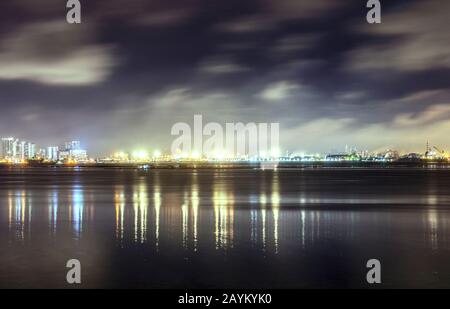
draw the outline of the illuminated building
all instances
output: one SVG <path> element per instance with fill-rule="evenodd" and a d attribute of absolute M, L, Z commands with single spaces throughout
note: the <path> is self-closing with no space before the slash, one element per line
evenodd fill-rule
<path fill-rule="evenodd" d="M 80 141 L 72 141 L 70 142 L 66 142 L 65 145 L 65 150 L 68 151 L 75 150 L 79 150 L 81 149 L 81 145 Z"/>
<path fill-rule="evenodd" d="M 59 157 L 58 152 L 59 154 L 59 148 L 56 146 L 51 146 L 47 148 L 47 152 L 46 156 L 47 160 L 52 161 L 58 161 Z"/>
<path fill-rule="evenodd" d="M 137 150 L 132 153 L 132 157 L 133 161 L 140 162 L 144 162 L 149 160 L 149 155 L 147 151 L 143 150 Z"/>
<path fill-rule="evenodd" d="M 36 155 L 36 147 L 34 143 L 24 141 L 20 141 L 12 136 L 7 138 L 2 138 L 2 145 L 1 149 L 2 157 L 8 161 L 15 162 L 20 162 L 34 158 Z"/>
<path fill-rule="evenodd" d="M 72 142 L 67 142 L 66 141 L 64 151 L 59 152 L 59 160 L 64 161 L 72 160 L 78 162 L 85 161 L 89 160 L 88 159 L 87 151 L 81 148 L 81 144 L 80 141 L 70 141 Z"/>
<path fill-rule="evenodd" d="M 70 153 L 70 158 L 76 162 L 87 161 L 88 157 L 87 155 L 87 151 L 86 150 L 78 149 L 74 149 L 76 150 L 72 150 L 68 153 Z"/>
<path fill-rule="evenodd" d="M 58 155 L 58 160 L 61 161 L 66 161 L 70 160 L 70 152 L 68 151 L 60 151 Z"/>
<path fill-rule="evenodd" d="M 36 147 L 33 143 L 25 141 L 21 141 L 17 143 L 16 144 L 16 153 L 15 160 L 18 161 L 22 161 L 29 160 L 34 158 L 36 154 Z"/>
<path fill-rule="evenodd" d="M 26 155 L 25 151 L 26 147 L 26 142 L 24 141 L 20 141 L 22 142 L 17 143 L 16 148 L 16 160 L 19 161 L 24 161 L 26 159 Z"/>
<path fill-rule="evenodd" d="M 24 154 L 25 160 L 35 159 L 34 158 L 36 157 L 36 145 L 33 143 L 29 142 L 25 142 L 24 145 Z"/>
<path fill-rule="evenodd" d="M 399 159 L 400 157 L 399 152 L 395 150 L 390 150 L 389 148 L 384 154 L 384 159 L 388 161 L 394 161 Z"/>
<path fill-rule="evenodd" d="M 36 152 L 36 159 L 46 159 L 46 149 L 42 148 L 38 148 L 40 149 Z"/>
<path fill-rule="evenodd" d="M 13 160 L 16 158 L 17 152 L 17 145 L 18 141 L 16 138 L 12 137 L 7 137 L 9 138 L 2 138 L 2 158 L 6 159 L 7 160 Z"/>
<path fill-rule="evenodd" d="M 115 152 L 113 155 L 113 161 L 120 162 L 125 162 L 129 161 L 129 157 L 128 153 L 122 152 L 124 151 L 118 151 L 120 152 Z"/>

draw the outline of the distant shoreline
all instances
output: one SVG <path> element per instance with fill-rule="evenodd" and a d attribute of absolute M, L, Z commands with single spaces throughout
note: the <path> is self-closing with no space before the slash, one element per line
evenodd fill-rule
<path fill-rule="evenodd" d="M 58 169 L 89 168 L 116 169 L 134 169 L 138 170 L 159 169 L 252 169 L 283 169 L 340 168 L 437 168 L 450 168 L 450 162 L 446 161 L 433 161 L 422 160 L 418 161 L 405 161 L 383 162 L 361 162 L 341 161 L 337 162 L 329 161 L 288 162 L 191 162 L 186 161 L 182 162 L 160 162 L 138 163 L 89 163 L 69 164 L 37 163 L 18 165 L 13 165 L 4 163 L 0 163 L 0 169 L 50 168 Z"/>

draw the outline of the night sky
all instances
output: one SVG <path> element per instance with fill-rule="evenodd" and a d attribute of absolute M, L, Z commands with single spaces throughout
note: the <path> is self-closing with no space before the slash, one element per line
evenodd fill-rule
<path fill-rule="evenodd" d="M 156 148 L 168 151 L 173 138 L 169 132 L 173 124 L 179 121 L 193 123 L 193 114 L 202 114 L 205 122 L 280 122 L 281 150 L 317 152 L 342 151 L 346 145 L 372 150 L 394 148 L 403 151 L 424 151 L 426 142 L 449 151 L 450 142 L 450 1 L 382 1 L 382 24 L 369 25 L 366 21 L 366 1 L 307 0 L 179 0 L 82 0 L 82 25 L 71 25 L 66 22 L 66 0 L 1 0 L 0 7 L 0 135 L 34 141 L 41 146 L 58 145 L 66 140 L 79 139 L 95 155 L 107 154 L 114 150 L 126 150 L 138 147 Z"/>

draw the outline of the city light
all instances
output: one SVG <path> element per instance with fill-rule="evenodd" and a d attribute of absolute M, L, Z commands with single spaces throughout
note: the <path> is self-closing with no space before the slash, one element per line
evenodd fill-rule
<path fill-rule="evenodd" d="M 143 161 L 148 160 L 149 156 L 147 151 L 143 150 L 135 150 L 137 151 L 133 151 L 132 156 L 134 160 L 139 161 Z"/>
<path fill-rule="evenodd" d="M 271 155 L 271 156 L 276 158 L 280 156 L 280 150 L 278 148 L 274 148 L 273 150 L 272 148 Z"/>
<path fill-rule="evenodd" d="M 225 159 L 226 155 L 224 151 L 223 150 L 219 150 L 215 152 L 213 158 L 220 160 L 221 160 Z"/>
<path fill-rule="evenodd" d="M 113 154 L 113 160 L 116 161 L 121 162 L 125 162 L 129 160 L 129 157 L 127 153 L 123 151 L 118 151 Z"/>
<path fill-rule="evenodd" d="M 156 158 L 160 158 L 162 154 L 161 151 L 157 150 L 156 149 L 153 153 L 153 157 Z"/>
<path fill-rule="evenodd" d="M 199 159 L 200 157 L 200 153 L 197 151 L 193 151 L 191 155 L 191 158 L 194 159 Z"/>

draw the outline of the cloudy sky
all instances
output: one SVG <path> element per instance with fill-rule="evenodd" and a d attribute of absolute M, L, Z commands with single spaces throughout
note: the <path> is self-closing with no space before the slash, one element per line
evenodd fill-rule
<path fill-rule="evenodd" d="M 382 1 L 382 24 L 370 25 L 366 22 L 366 1 L 307 0 L 82 0 L 82 25 L 66 24 L 66 0 L 5 0 L 0 2 L 0 135 L 32 140 L 42 146 L 61 143 L 68 139 L 80 139 L 94 155 L 106 154 L 114 150 L 144 147 L 169 150 L 172 139 L 170 129 L 175 122 L 193 123 L 193 114 L 202 114 L 205 122 L 280 122 L 281 149 L 299 152 L 344 150 L 345 144 L 371 150 L 394 148 L 403 151 L 423 151 L 427 140 L 433 145 L 450 150 L 450 1 Z"/>

